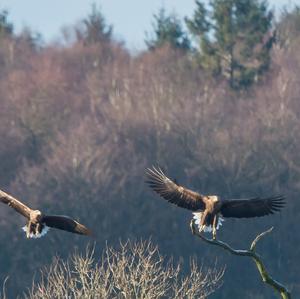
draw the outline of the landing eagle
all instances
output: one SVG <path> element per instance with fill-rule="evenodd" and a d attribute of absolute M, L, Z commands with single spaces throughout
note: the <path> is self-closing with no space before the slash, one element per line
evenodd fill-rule
<path fill-rule="evenodd" d="M 8 194 L 0 190 L 0 201 L 5 204 L 6 204 L 25 217 L 28 221 L 26 225 L 22 228 L 26 233 L 27 238 L 38 238 L 46 234 L 50 227 L 78 234 L 85 235 L 91 235 L 91 231 L 81 224 L 71 218 L 67 216 L 55 215 L 44 215 L 41 211 L 32 209 L 27 206 L 20 201 Z"/>
<path fill-rule="evenodd" d="M 222 223 L 225 217 L 245 218 L 265 216 L 277 212 L 285 205 L 284 196 L 278 196 L 263 198 L 258 197 L 246 199 L 221 199 L 215 195 L 202 195 L 177 184 L 176 182 L 170 179 L 164 174 L 160 168 L 153 167 L 152 169 L 148 168 L 146 172 L 147 182 L 152 189 L 169 202 L 181 207 L 194 211 L 194 216 L 195 222 L 199 227 L 199 232 L 213 232 L 213 238 L 216 238 L 216 231 Z"/>

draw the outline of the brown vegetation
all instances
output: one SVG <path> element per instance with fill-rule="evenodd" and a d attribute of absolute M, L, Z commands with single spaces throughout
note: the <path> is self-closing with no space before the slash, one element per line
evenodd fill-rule
<path fill-rule="evenodd" d="M 220 256 L 219 252 L 198 245 L 189 234 L 188 225 L 190 214 L 155 199 L 144 183 L 144 170 L 153 164 L 166 168 L 181 182 L 203 193 L 216 193 L 225 197 L 286 194 L 288 206 L 280 216 L 263 219 L 246 220 L 237 226 L 233 220 L 226 221 L 220 233 L 229 243 L 247 242 L 259 231 L 272 223 L 276 229 L 271 238 L 263 245 L 272 273 L 279 272 L 284 273 L 283 279 L 296 298 L 300 293 L 299 269 L 298 265 L 300 237 L 296 230 L 300 206 L 298 201 L 300 174 L 300 127 L 299 84 L 300 64 L 298 43 L 282 47 L 278 44 L 273 50 L 271 72 L 253 89 L 237 93 L 229 89 L 225 82 L 211 80 L 207 75 L 194 66 L 189 56 L 166 47 L 133 57 L 118 43 L 108 41 L 104 43 L 84 44 L 80 40 L 64 47 L 50 45 L 40 49 L 33 46 L 28 40 L 17 37 L 4 37 L 0 45 L 0 141 L 0 187 L 22 198 L 32 206 L 38 206 L 47 212 L 62 212 L 68 207 L 74 216 L 94 229 L 98 246 L 118 243 L 120 239 L 152 237 L 164 254 L 182 258 L 186 263 L 191 255 L 201 256 L 211 263 L 217 255 L 220 263 L 228 264 L 224 286 L 217 298 L 272 298 L 272 294 L 257 285 L 253 268 L 228 256 Z M 33 242 L 26 241 L 20 229 L 23 225 L 21 217 L 9 222 L 7 213 L 14 213 L 2 205 L 0 212 L 1 280 L 8 276 L 7 288 L 12 297 L 29 286 L 34 272 L 50 262 L 53 255 L 67 257 L 74 247 L 85 248 L 87 240 L 54 233 L 49 237 Z"/>
<path fill-rule="evenodd" d="M 85 255 L 75 254 L 66 262 L 57 258 L 49 267 L 42 272 L 42 278 L 40 282 L 34 282 L 32 288 L 25 297 L 29 299 L 41 299 L 80 298 L 101 298 L 105 299 L 114 298 L 191 298 L 205 298 L 216 290 L 221 285 L 221 281 L 224 271 L 213 268 L 207 270 L 198 267 L 195 261 L 191 262 L 191 272 L 184 277 L 181 265 L 168 261 L 159 253 L 158 248 L 149 241 L 133 243 L 129 242 L 121 244 L 118 250 L 108 247 L 104 251 L 100 262 L 95 261 L 95 250 L 87 250 Z"/>

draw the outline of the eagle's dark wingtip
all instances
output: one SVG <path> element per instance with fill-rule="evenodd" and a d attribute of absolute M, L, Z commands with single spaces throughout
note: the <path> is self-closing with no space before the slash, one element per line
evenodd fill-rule
<path fill-rule="evenodd" d="M 168 178 L 163 171 L 159 166 L 155 167 L 156 166 L 152 166 L 152 168 L 147 168 L 146 171 L 146 177 L 145 182 L 153 189 L 154 189 L 159 186 L 170 183 L 171 182 L 178 186 L 179 186 L 178 180 L 174 178 L 172 179 Z"/>
<path fill-rule="evenodd" d="M 163 197 L 168 197 L 168 193 L 166 190 L 166 185 L 169 181 L 169 180 L 163 172 L 159 166 L 158 167 L 152 166 L 152 168 L 147 168 L 146 171 L 146 176 L 145 183 L 153 190 Z"/>
<path fill-rule="evenodd" d="M 153 168 L 146 168 L 146 173 L 145 171 L 146 177 L 151 177 L 155 174 L 156 174 L 155 170 L 156 170 L 154 166 L 151 167 Z"/>
<path fill-rule="evenodd" d="M 284 199 L 286 199 L 284 195 L 277 195 L 279 196 L 274 196 L 273 198 L 273 202 L 276 204 L 284 205 L 286 204 L 286 200 Z"/>
<path fill-rule="evenodd" d="M 146 183 L 148 183 L 149 184 L 154 182 L 155 181 L 160 182 L 164 180 L 165 176 L 165 175 L 159 167 L 158 166 L 158 170 L 156 167 L 152 166 L 152 168 L 147 168 L 146 171 Z"/>
<path fill-rule="evenodd" d="M 286 199 L 284 195 L 279 195 L 271 197 L 271 201 L 272 201 L 271 205 L 271 209 L 272 215 L 275 211 L 276 212 L 282 211 L 281 210 L 286 204 L 286 200 L 284 199 Z"/>
<path fill-rule="evenodd" d="M 89 236 L 93 236 L 93 232 L 90 230 L 85 226 L 79 223 L 78 222 L 75 228 L 75 232 L 79 234 Z"/>
<path fill-rule="evenodd" d="M 90 230 L 88 228 L 88 232 L 87 230 L 86 236 L 88 236 L 94 238 L 95 238 L 95 237 L 94 233 Z"/>

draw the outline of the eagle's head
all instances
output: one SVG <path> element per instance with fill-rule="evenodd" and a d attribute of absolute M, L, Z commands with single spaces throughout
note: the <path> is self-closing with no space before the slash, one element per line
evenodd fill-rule
<path fill-rule="evenodd" d="M 35 223 L 40 222 L 42 219 L 42 215 L 41 211 L 37 210 L 32 210 L 30 213 L 30 221 L 34 222 Z"/>
<path fill-rule="evenodd" d="M 218 202 L 219 201 L 218 196 L 214 195 L 207 196 L 209 197 L 209 201 L 210 200 L 213 202 Z"/>

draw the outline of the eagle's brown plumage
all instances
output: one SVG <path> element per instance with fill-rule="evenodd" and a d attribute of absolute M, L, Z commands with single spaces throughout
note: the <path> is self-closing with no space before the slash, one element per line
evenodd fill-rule
<path fill-rule="evenodd" d="M 25 217 L 29 219 L 30 215 L 31 209 L 15 198 L 4 192 L 0 190 L 0 201 L 6 204 L 14 209 L 19 213 Z"/>
<path fill-rule="evenodd" d="M 82 235 L 91 235 L 91 231 L 81 224 L 71 218 L 67 216 L 53 215 L 44 215 L 41 211 L 32 209 L 27 206 L 20 201 L 8 194 L 0 190 L 0 201 L 9 206 L 28 219 L 25 229 L 27 237 L 39 237 L 47 232 L 47 227 L 51 227 Z"/>
<path fill-rule="evenodd" d="M 153 169 L 148 168 L 146 173 L 147 177 L 147 182 L 152 189 L 165 199 L 171 203 L 175 204 L 180 207 L 192 210 L 202 210 L 206 207 L 203 200 L 203 196 L 198 193 L 183 187 L 179 185 L 164 175 L 160 168 L 157 169 L 153 167 Z"/>
<path fill-rule="evenodd" d="M 214 237 L 216 233 L 216 228 L 218 224 L 219 216 L 241 218 L 260 217 L 278 212 L 285 204 L 283 196 L 277 196 L 264 198 L 234 199 L 220 200 L 218 196 L 212 195 L 205 196 L 179 185 L 174 181 L 165 176 L 161 169 L 153 167 L 152 169 L 148 168 L 146 172 L 147 182 L 151 188 L 163 198 L 176 205 L 193 211 L 202 211 L 199 213 L 195 213 L 196 217 L 200 217 L 199 222 L 200 230 L 204 230 L 205 226 L 212 226 Z"/>

